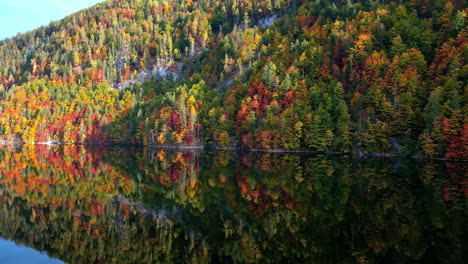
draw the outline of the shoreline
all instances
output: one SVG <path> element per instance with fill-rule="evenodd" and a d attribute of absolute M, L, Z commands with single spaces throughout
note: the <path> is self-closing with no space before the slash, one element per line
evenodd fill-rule
<path fill-rule="evenodd" d="M 252 149 L 246 149 L 234 147 L 226 147 L 198 145 L 151 145 L 129 144 L 103 143 L 78 143 L 56 142 L 51 141 L 45 142 L 34 142 L 12 141 L 0 141 L 0 145 L 7 146 L 21 147 L 24 145 L 37 145 L 60 146 L 65 145 L 88 146 L 126 147 L 132 147 L 154 149 L 190 150 L 196 150 L 200 151 L 205 149 L 210 150 L 221 150 L 241 152 L 248 152 L 269 153 L 284 154 L 288 153 L 293 154 L 304 154 L 327 155 L 346 155 L 351 156 L 357 159 L 376 158 L 411 158 L 419 160 L 435 160 L 440 161 L 463 162 L 468 162 L 468 160 L 462 159 L 456 159 L 428 157 L 418 155 L 408 156 L 404 156 L 399 154 L 374 152 L 359 151 L 347 152 L 325 151 L 301 150 L 271 149 L 260 149 L 256 148 Z"/>

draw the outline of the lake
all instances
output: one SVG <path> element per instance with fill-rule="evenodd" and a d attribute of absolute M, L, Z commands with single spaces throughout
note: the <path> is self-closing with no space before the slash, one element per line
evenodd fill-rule
<path fill-rule="evenodd" d="M 0 150 L 0 263 L 17 260 L 9 263 L 31 263 L 27 260 L 44 258 L 43 263 L 145 263 L 461 263 L 467 253 L 467 163 L 406 159 L 354 159 L 349 156 L 337 156 L 273 153 L 242 153 L 223 151 L 179 151 L 164 149 L 154 149 L 27 145 L 21 148 L 6 147 Z"/>

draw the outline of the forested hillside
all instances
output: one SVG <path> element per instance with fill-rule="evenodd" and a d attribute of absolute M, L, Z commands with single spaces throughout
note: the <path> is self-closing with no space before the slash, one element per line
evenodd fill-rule
<path fill-rule="evenodd" d="M 461 0 L 270 0 L 258 1 L 236 0 L 109 0 L 38 29 L 0 42 L 0 136 L 3 141 L 42 142 L 51 140 L 70 143 L 112 143 L 150 145 L 204 145 L 250 149 L 274 149 L 348 152 L 352 151 L 391 152 L 406 155 L 468 159 L 468 31 L 467 26 L 468 2 Z"/>

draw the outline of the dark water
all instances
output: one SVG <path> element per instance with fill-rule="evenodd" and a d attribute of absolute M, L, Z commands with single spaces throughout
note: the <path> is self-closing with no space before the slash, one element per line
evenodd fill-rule
<path fill-rule="evenodd" d="M 70 263 L 340 263 L 463 263 L 467 253 L 467 164 L 403 159 L 376 159 L 356 160 L 346 156 L 318 156 L 287 154 L 184 152 L 119 148 L 108 149 L 100 148 L 28 146 L 20 149 L 0 149 L 0 237 L 34 249 L 23 254 L 27 257 L 38 252 L 47 252 L 48 256 Z M 0 262 L 9 257 L 8 252 L 0 251 Z"/>

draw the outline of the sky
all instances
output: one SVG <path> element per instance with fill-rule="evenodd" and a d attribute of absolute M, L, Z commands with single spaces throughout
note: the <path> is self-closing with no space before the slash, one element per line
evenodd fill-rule
<path fill-rule="evenodd" d="M 52 21 L 56 21 L 84 8 L 90 7 L 97 3 L 105 1 L 103 0 L 0 0 L 0 40 L 3 39 L 14 36 L 18 33 L 23 33 L 48 24 Z"/>

